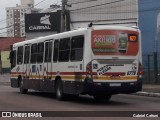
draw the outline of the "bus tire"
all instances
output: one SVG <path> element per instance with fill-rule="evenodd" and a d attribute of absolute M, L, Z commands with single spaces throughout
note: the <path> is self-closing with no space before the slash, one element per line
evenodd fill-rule
<path fill-rule="evenodd" d="M 56 83 L 56 98 L 61 101 L 62 100 L 64 100 L 64 96 L 65 96 L 63 92 L 63 87 L 61 79 L 60 81 L 59 79 Z"/>
<path fill-rule="evenodd" d="M 100 101 L 107 100 L 107 101 L 111 99 L 112 95 L 105 95 L 107 94 L 103 95 L 104 94 L 100 95 L 102 94 L 97 94 L 93 95 L 93 96 L 96 101 Z"/>
<path fill-rule="evenodd" d="M 19 87 L 20 93 L 25 94 L 29 93 L 28 92 L 28 89 L 24 89 L 24 84 L 22 79 L 20 77 L 19 83 Z"/>

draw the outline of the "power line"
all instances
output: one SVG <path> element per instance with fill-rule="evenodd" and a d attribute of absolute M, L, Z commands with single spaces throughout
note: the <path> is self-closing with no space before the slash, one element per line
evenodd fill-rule
<path fill-rule="evenodd" d="M 11 25 L 6 27 L 0 28 L 0 30 L 3 30 L 14 26 L 15 24 L 15 23 Z M 41 1 L 34 6 L 36 6 L 45 1 L 47 0 L 43 0 Z M 25 26 L 21 24 L 20 23 L 20 28 L 24 28 Z M 9 19 L 6 19 L 0 21 L 5 21 L 11 19 L 10 17 Z M 0 34 L 6 33 L 8 32 L 1 32 Z M 33 8 L 31 7 L 29 8 L 28 9 L 28 10 Z M 53 9 L 51 10 L 56 10 L 57 8 Z M 58 2 L 56 3 L 54 4 L 56 4 L 60 3 Z M 22 24 L 24 21 L 21 21 Z"/>
<path fill-rule="evenodd" d="M 2 19 L 0 22 L 5 22 L 6 20 L 7 19 Z"/>
<path fill-rule="evenodd" d="M 11 25 L 3 28 L 0 28 L 0 30 L 6 29 L 11 27 L 15 26 L 15 23 Z M 25 28 L 25 27 L 23 23 L 25 22 L 23 21 L 22 20 L 19 27 L 21 28 Z M 1 32 L 0 34 L 9 33 L 7 32 Z M 52 10 L 54 10 L 58 9 L 56 8 L 54 9 Z M 44 22 L 47 18 L 43 20 Z"/>
<path fill-rule="evenodd" d="M 44 7 L 41 11 L 43 11 L 43 10 L 48 8 L 48 6 Z M 56 5 L 57 5 L 61 2 L 55 2 L 57 3 L 53 3 Z M 54 9 L 52 10 L 54 10 L 58 9 L 56 8 Z"/>
<path fill-rule="evenodd" d="M 85 12 L 80 14 L 112 14 L 125 13 L 131 13 L 140 12 L 144 12 L 155 11 L 160 10 L 160 8 L 158 7 L 156 8 L 152 8 L 143 10 L 139 10 L 125 11 L 119 11 L 113 12 L 111 11 L 103 13 L 101 12 L 94 12 L 96 13 L 92 12 Z M 76 13 L 78 13 L 77 11 Z"/>
<path fill-rule="evenodd" d="M 79 2 L 74 2 L 70 4 L 76 4 L 89 2 L 99 1 L 97 0 L 85 0 L 87 1 Z"/>
<path fill-rule="evenodd" d="M 43 4 L 44 5 L 40 7 L 43 8 L 49 7 L 49 5 L 53 3 L 53 1 L 53 0 L 48 0 L 50 1 L 45 0 Z M 54 0 L 54 2 L 56 2 L 56 0 Z M 57 3 L 58 3 L 59 2 L 57 2 Z"/>
<path fill-rule="evenodd" d="M 72 11 L 83 10 L 86 9 L 96 7 L 105 5 L 109 4 L 118 3 L 116 2 L 126 1 L 124 0 L 119 0 L 117 1 L 111 2 L 102 4 L 91 6 L 82 8 L 71 10 L 69 11 Z"/>
<path fill-rule="evenodd" d="M 138 3 L 133 3 L 131 4 L 128 2 L 127 4 L 124 4 L 122 5 L 120 4 L 120 5 L 114 5 L 114 6 L 105 6 L 100 8 L 99 10 L 102 10 L 102 9 L 107 9 L 107 8 L 110 8 L 113 9 L 113 8 L 124 7 L 127 6 L 128 8 L 129 6 L 133 6 L 134 5 L 150 4 L 150 3 L 153 3 L 149 1 L 145 1 L 140 3 L 138 2 Z M 78 11 L 78 9 L 75 11 L 70 10 L 72 13 L 75 12 L 75 13 L 80 13 L 81 11 Z M 103 6 L 103 4 L 101 4 L 99 6 Z M 93 7 L 97 7 L 97 6 L 93 6 Z M 81 10 L 82 8 L 79 9 L 79 10 Z M 157 6 L 158 8 L 159 6 Z M 78 3 L 78 2 L 77 2 Z M 91 6 L 92 7 L 92 6 Z M 87 7 L 86 7 L 87 8 Z M 85 12 L 86 12 L 86 11 Z"/>
<path fill-rule="evenodd" d="M 97 1 L 99 0 L 97 0 L 88 0 L 81 2 L 75 2 L 70 4 L 73 4 L 83 3 L 87 2 Z M 143 1 L 143 3 L 137 3 L 140 4 L 146 4 L 151 3 L 153 2 L 147 1 Z M 47 1 L 45 0 L 43 0 L 41 1 L 35 5 L 33 6 L 36 6 L 42 3 L 43 2 Z M 3 22 L 4 22 L 8 19 L 2 19 L 1 21 L 0 19 L 0 23 Z M 121 7 L 123 5 L 118 5 L 120 6 L 116 6 L 112 7 L 112 8 Z M 104 8 L 100 8 L 103 9 L 105 9 L 106 8 L 106 5 Z M 107 7 L 107 8 L 111 8 L 110 7 Z M 59 3 L 58 1 L 57 5 Z M 136 5 L 138 4 L 133 4 Z M 124 4 L 123 6 L 125 6 Z M 47 7 L 46 6 L 46 8 L 47 8 Z"/>
<path fill-rule="evenodd" d="M 135 5 L 140 5 L 148 3 L 146 4 L 151 3 L 153 2 L 146 1 L 142 3 L 134 3 L 130 4 L 128 1 L 128 4 L 119 5 L 109 6 L 107 8 L 107 6 L 99 8 L 101 9 L 100 10 L 105 9 L 109 8 L 107 9 L 112 8 L 110 9 L 122 7 L 128 6 L 127 7 Z M 159 7 L 159 6 L 158 5 L 158 7 Z"/>
<path fill-rule="evenodd" d="M 1 32 L 0 35 L 6 33 L 8 32 Z"/>
<path fill-rule="evenodd" d="M 45 0 L 43 0 L 34 5 L 34 7 L 42 3 L 43 2 L 47 1 Z M 0 20 L 0 22 L 2 22 L 10 19 L 11 18 L 7 19 L 4 19 Z M 33 8 L 31 7 L 29 7 L 28 10 Z"/>
<path fill-rule="evenodd" d="M 71 4 L 85 3 L 86 2 L 98 1 L 98 0 L 87 0 L 82 2 L 75 2 L 75 3 L 71 3 Z M 143 3 L 138 3 L 139 4 L 153 3 L 149 1 L 143 1 Z M 125 6 L 125 5 L 118 5 L 118 6 L 115 6 L 114 7 L 112 6 L 112 8 L 121 7 Z M 34 6 L 36 6 L 47 0 L 43 0 L 41 1 Z M 0 21 L 0 22 L 5 22 L 7 19 L 4 19 Z M 104 8 L 101 8 L 101 9 L 110 8 L 110 7 L 107 7 L 105 6 Z M 59 2 L 56 3 L 57 5 Z M 134 4 L 134 5 L 137 5 L 137 4 Z M 128 5 L 127 3 L 126 5 Z M 133 4 L 132 4 L 133 5 Z M 47 7 L 46 8 L 47 8 Z"/>
<path fill-rule="evenodd" d="M 36 6 L 40 4 L 45 1 L 47 0 L 43 0 L 41 1 L 35 5 L 33 6 Z"/>

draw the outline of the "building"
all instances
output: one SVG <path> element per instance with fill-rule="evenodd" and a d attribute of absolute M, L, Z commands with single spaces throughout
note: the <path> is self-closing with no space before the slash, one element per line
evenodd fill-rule
<path fill-rule="evenodd" d="M 137 25 L 138 21 L 138 0 L 92 0 L 94 1 L 88 0 L 80 0 L 82 1 L 76 0 L 68 0 L 67 7 L 68 10 L 70 10 L 70 13 L 71 29 L 76 29 L 80 27 L 87 27 L 90 22 L 91 22 L 95 25 L 103 25 L 114 24 L 129 25 L 133 26 Z"/>
<path fill-rule="evenodd" d="M 158 0 L 146 0 L 148 1 L 144 0 L 139 0 L 139 26 L 141 30 L 142 34 L 142 44 L 143 54 L 146 55 L 153 54 L 154 50 L 155 52 L 155 48 L 158 53 L 160 53 L 160 48 L 159 50 L 160 44 L 160 38 L 159 33 L 160 31 L 158 30 L 157 29 L 158 26 L 157 25 L 158 16 L 160 12 L 160 1 Z M 158 41 L 156 42 L 155 43 L 156 38 L 156 36 Z"/>
<path fill-rule="evenodd" d="M 26 40 L 25 39 L 23 36 L 22 38 L 16 37 L 12 38 L 14 37 L 0 37 L 0 51 L 10 51 L 10 45 L 14 45 L 12 44 L 19 42 Z"/>
<path fill-rule="evenodd" d="M 9 58 L 10 50 L 10 46 L 14 44 L 15 43 L 20 42 L 25 40 L 25 38 L 19 38 L 13 37 L 15 38 L 5 37 L 0 37 L 0 73 L 9 73 L 10 71 L 10 62 Z"/>
<path fill-rule="evenodd" d="M 6 9 L 6 13 L 7 17 L 6 15 L 7 21 L 6 20 L 7 24 L 7 36 L 10 37 L 24 37 L 25 35 L 25 21 L 24 17 L 26 13 L 34 13 L 39 11 L 41 9 L 38 9 L 34 8 L 34 0 L 21 0 L 21 5 L 16 5 L 16 7 L 7 7 Z"/>
<path fill-rule="evenodd" d="M 27 6 L 33 8 L 34 6 L 34 0 L 21 0 L 21 6 Z"/>
<path fill-rule="evenodd" d="M 26 14 L 25 17 L 25 28 L 26 36 L 26 40 L 33 39 L 39 37 L 41 37 L 49 35 L 56 34 L 60 32 L 61 20 L 61 11 L 56 11 L 58 12 L 52 12 L 42 13 L 30 14 Z"/>
<path fill-rule="evenodd" d="M 55 34 L 59 33 L 60 32 L 61 24 L 61 6 L 56 4 L 52 4 L 54 5 L 50 5 L 50 7 L 46 9 L 43 9 L 41 10 L 37 13 L 26 14 L 25 17 L 25 28 L 26 36 L 26 40 L 33 39 L 39 37 Z"/>
<path fill-rule="evenodd" d="M 146 81 L 150 83 L 160 83 L 160 74 L 159 76 L 160 70 L 160 32 L 160 1 L 158 0 L 140 0 L 138 1 L 139 9 L 139 27 L 141 31 L 142 41 L 142 47 L 143 61 L 144 81 Z"/>
<path fill-rule="evenodd" d="M 61 6 L 56 4 L 52 4 L 54 5 L 50 5 L 50 7 L 46 9 L 42 9 L 39 13 L 47 13 L 58 12 L 56 11 L 61 10 Z"/>
<path fill-rule="evenodd" d="M 9 73 L 10 71 L 10 58 L 9 60 L 10 51 L 2 51 L 0 52 L 1 58 L 1 60 L 0 64 L 1 62 L 0 67 L 0 73 Z"/>

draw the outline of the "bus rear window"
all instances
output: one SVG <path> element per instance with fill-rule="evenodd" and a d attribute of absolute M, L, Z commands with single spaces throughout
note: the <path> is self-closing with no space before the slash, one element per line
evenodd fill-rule
<path fill-rule="evenodd" d="M 92 49 L 94 54 L 97 55 L 131 55 L 136 56 L 138 53 L 139 47 L 138 36 L 138 32 L 134 31 L 120 30 L 96 30 L 92 31 L 92 37 L 91 35 L 92 41 Z"/>

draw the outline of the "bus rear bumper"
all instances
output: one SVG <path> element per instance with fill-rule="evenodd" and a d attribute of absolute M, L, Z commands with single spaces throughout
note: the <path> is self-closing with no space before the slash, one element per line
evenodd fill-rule
<path fill-rule="evenodd" d="M 104 93 L 105 94 L 118 94 L 122 93 L 127 94 L 134 93 L 142 90 L 142 79 L 138 79 L 138 81 L 136 82 L 122 82 L 120 83 L 116 82 L 118 83 L 112 82 L 113 83 L 109 82 L 91 82 L 91 80 L 85 80 L 83 88 L 83 93 L 88 94 L 92 94 L 90 95 L 97 93 L 95 94 L 100 94 Z"/>

